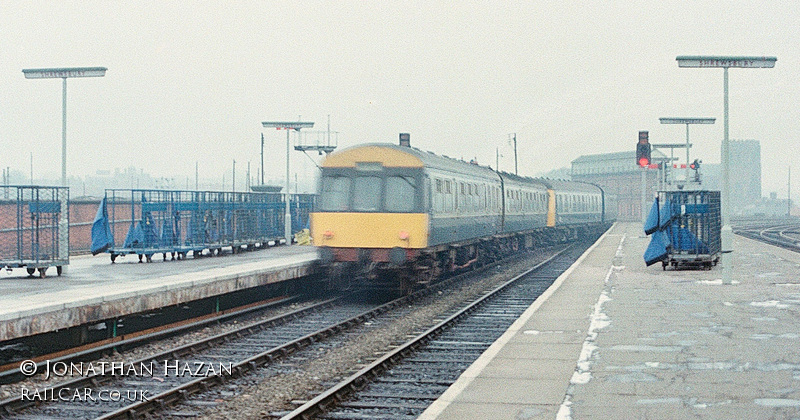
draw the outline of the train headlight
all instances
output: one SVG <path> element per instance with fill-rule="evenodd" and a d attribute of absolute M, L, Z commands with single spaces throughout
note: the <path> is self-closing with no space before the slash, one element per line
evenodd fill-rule
<path fill-rule="evenodd" d="M 323 237 L 326 239 L 332 239 L 334 235 L 333 231 L 329 230 L 327 230 L 323 233 Z"/>
<path fill-rule="evenodd" d="M 400 231 L 399 234 L 399 239 L 406 241 L 408 240 L 410 236 L 408 232 L 406 231 Z"/>

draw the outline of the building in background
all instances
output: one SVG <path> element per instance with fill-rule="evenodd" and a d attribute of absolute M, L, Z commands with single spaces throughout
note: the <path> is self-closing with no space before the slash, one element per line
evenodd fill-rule
<path fill-rule="evenodd" d="M 764 213 L 764 202 L 769 200 L 762 196 L 761 179 L 761 155 L 760 142 L 756 140 L 731 140 L 729 152 L 730 178 L 730 195 L 732 211 L 732 215 L 739 216 L 746 216 Z M 721 164 L 708 164 L 702 163 L 703 187 L 710 190 L 721 190 L 722 186 L 721 169 Z"/>
<path fill-rule="evenodd" d="M 735 214 L 747 213 L 750 208 L 762 199 L 761 182 L 761 153 L 760 142 L 756 140 L 732 140 L 729 147 L 730 183 L 731 189 L 730 196 L 733 210 Z"/>
<path fill-rule="evenodd" d="M 636 163 L 636 151 L 632 151 L 588 155 L 584 155 L 572 161 L 571 176 L 573 181 L 587 182 L 601 187 L 609 194 L 616 195 L 618 202 L 618 219 L 628 221 L 642 221 L 641 169 Z M 660 171 L 655 169 L 645 169 L 646 179 L 646 199 L 648 203 L 652 201 L 658 188 Z M 651 153 L 652 162 L 664 161 L 668 158 L 662 153 L 654 149 Z"/>

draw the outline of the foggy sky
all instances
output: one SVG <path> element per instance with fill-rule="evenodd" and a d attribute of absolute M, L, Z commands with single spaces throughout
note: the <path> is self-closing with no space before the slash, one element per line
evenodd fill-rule
<path fill-rule="evenodd" d="M 366 142 L 397 142 L 398 132 L 409 132 L 414 147 L 495 167 L 496 148 L 500 148 L 500 169 L 513 170 L 513 151 L 508 142 L 509 133 L 517 132 L 520 174 L 530 175 L 565 166 L 582 154 L 633 150 L 639 130 L 649 130 L 651 142 L 685 142 L 685 125 L 660 125 L 658 117 L 717 117 L 717 124 L 691 126 L 692 157 L 717 164 L 723 131 L 723 70 L 677 68 L 677 55 L 728 55 L 777 56 L 774 69 L 730 69 L 730 138 L 761 141 L 764 196 L 773 190 L 785 199 L 789 155 L 797 156 L 800 55 L 800 7 L 794 2 L 699 1 L 636 2 L 368 2 L 360 1 L 214 2 L 0 1 L 0 166 L 28 172 L 32 152 L 36 176 L 60 177 L 61 135 L 61 79 L 26 80 L 22 68 L 107 66 L 105 78 L 68 79 L 68 173 L 80 176 L 134 165 L 155 176 L 194 177 L 196 161 L 203 177 L 222 177 L 237 161 L 237 177 L 244 178 L 247 161 L 257 171 L 261 133 L 267 141 L 267 178 L 283 179 L 285 168 L 285 132 L 261 127 L 261 121 L 299 119 L 316 122 L 315 130 L 325 130 L 329 114 L 332 130 L 339 132 L 339 148 Z M 317 173 L 309 158 L 292 151 L 292 170 L 301 180 Z"/>

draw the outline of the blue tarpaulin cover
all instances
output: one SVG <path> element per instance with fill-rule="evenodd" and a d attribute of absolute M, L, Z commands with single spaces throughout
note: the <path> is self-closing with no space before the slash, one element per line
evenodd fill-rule
<path fill-rule="evenodd" d="M 132 221 L 123 244 L 123 248 L 139 248 L 143 247 L 144 241 L 144 233 L 139 224 Z"/>
<path fill-rule="evenodd" d="M 671 242 L 673 248 L 677 251 L 691 251 L 697 254 L 707 254 L 710 252 L 708 246 L 697 238 L 692 232 L 685 228 L 678 227 L 676 223 L 671 230 L 672 235 Z"/>
<path fill-rule="evenodd" d="M 644 226 L 644 231 L 647 236 L 659 229 L 659 207 L 658 198 L 656 198 L 653 203 L 646 219 Z"/>
<path fill-rule="evenodd" d="M 675 210 L 669 200 L 665 200 L 659 207 L 659 199 L 656 197 L 646 219 L 644 226 L 644 231 L 647 236 L 658 230 L 666 228 L 674 215 L 680 212 Z"/>
<path fill-rule="evenodd" d="M 91 228 L 91 237 L 92 241 L 90 251 L 92 255 L 96 255 L 105 251 L 109 248 L 113 246 L 113 238 L 109 226 L 106 198 L 103 198 L 101 202 Z"/>
<path fill-rule="evenodd" d="M 668 256 L 669 236 L 663 231 L 660 230 L 653 233 L 651 237 L 651 240 L 644 254 L 644 259 L 647 266 L 649 266 L 657 262 L 662 261 Z"/>
<path fill-rule="evenodd" d="M 667 198 L 661 207 L 659 214 L 660 225 L 660 229 L 665 229 L 671 220 L 672 220 L 673 216 L 680 214 L 680 212 L 673 208 L 672 204 Z"/>

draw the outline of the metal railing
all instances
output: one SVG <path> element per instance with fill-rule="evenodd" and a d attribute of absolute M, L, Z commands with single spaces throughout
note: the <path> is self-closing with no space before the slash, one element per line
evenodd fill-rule
<path fill-rule="evenodd" d="M 26 267 L 30 275 L 38 268 L 41 276 L 49 266 L 56 266 L 60 275 L 62 266 L 69 264 L 69 189 L 64 187 L 24 186 L 3 186 L 5 200 L 0 200 L 0 267 Z"/>
<path fill-rule="evenodd" d="M 262 193 L 134 189 L 130 190 L 108 189 L 98 211 L 92 231 L 92 253 L 108 252 L 112 255 L 135 254 L 147 256 L 148 260 L 155 253 L 171 253 L 183 256 L 190 251 L 196 254 L 205 250 L 216 251 L 230 246 L 235 252 L 241 247 L 259 247 L 271 242 L 277 242 L 284 236 L 284 195 L 277 193 Z M 293 231 L 299 231 L 307 223 L 308 215 L 313 207 L 314 195 L 290 195 L 293 226 Z"/>

